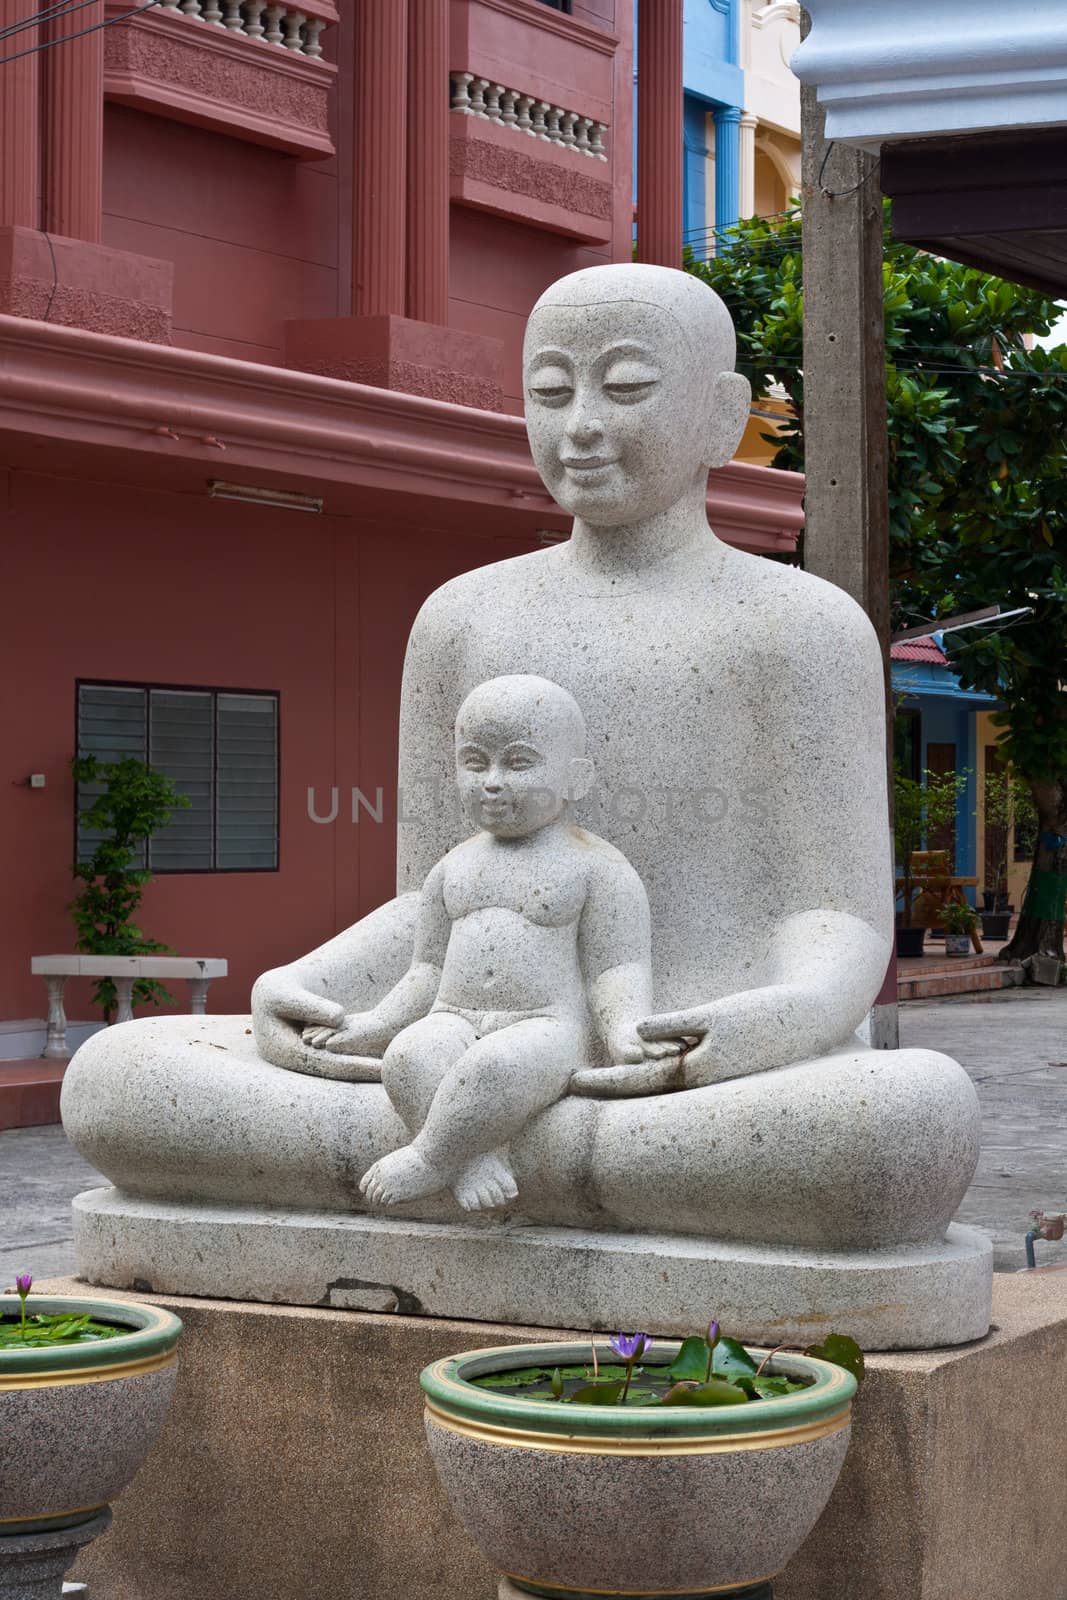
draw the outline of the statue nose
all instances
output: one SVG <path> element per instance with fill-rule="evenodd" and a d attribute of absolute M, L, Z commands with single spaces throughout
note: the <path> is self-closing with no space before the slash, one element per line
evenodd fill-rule
<path fill-rule="evenodd" d="M 590 414 L 577 412 L 572 419 L 567 430 L 569 437 L 576 443 L 588 443 L 602 436 L 604 430 L 602 421 Z"/>

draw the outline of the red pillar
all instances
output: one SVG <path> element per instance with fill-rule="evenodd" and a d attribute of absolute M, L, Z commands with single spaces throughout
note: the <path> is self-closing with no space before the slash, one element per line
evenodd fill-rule
<path fill-rule="evenodd" d="M 637 31 L 638 64 L 637 79 L 637 259 L 643 262 L 679 268 L 682 263 L 684 146 L 683 117 L 683 0 L 640 0 Z"/>
<path fill-rule="evenodd" d="M 103 143 L 103 33 L 99 29 L 73 41 L 68 36 L 104 21 L 104 0 L 54 19 L 48 26 L 49 49 L 44 52 L 44 229 L 66 237 L 98 244 L 101 234 Z"/>
<path fill-rule="evenodd" d="M 407 108 L 408 154 L 406 230 L 407 291 L 406 312 L 411 319 L 442 325 L 448 323 L 449 211 L 449 0 L 408 0 L 408 53 Z"/>
<path fill-rule="evenodd" d="M 34 53 L 0 67 L 0 225 L 36 228 L 39 145 L 38 80 L 40 56 Z M 0 27 L 6 28 L 23 21 L 40 10 L 37 0 L 0 0 Z M 8 56 L 34 47 L 39 41 L 39 29 L 33 26 L 9 35 L 0 42 L 0 55 Z"/>
<path fill-rule="evenodd" d="M 357 316 L 405 315 L 405 157 L 407 141 L 407 0 L 360 0 L 355 7 L 354 80 L 353 314 Z"/>

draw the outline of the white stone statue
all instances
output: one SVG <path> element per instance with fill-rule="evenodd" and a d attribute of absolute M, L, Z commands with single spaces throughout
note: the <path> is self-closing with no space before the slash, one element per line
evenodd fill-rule
<path fill-rule="evenodd" d="M 644 1044 L 636 1029 L 651 1008 L 650 918 L 647 897 L 637 875 L 616 847 L 573 823 L 573 806 L 592 786 L 584 721 L 573 695 L 542 678 L 526 675 L 495 678 L 468 694 L 456 721 L 456 770 L 463 810 L 477 832 L 431 869 L 419 895 L 411 968 L 372 1009 L 346 1016 L 337 1030 L 312 1025 L 304 1029 L 304 1041 L 328 1052 L 355 1055 L 385 1051 L 380 1073 L 390 1100 L 412 1137 L 411 1143 L 381 1158 L 365 1174 L 359 1188 L 375 1205 L 395 1205 L 451 1188 L 464 1210 L 499 1207 L 518 1195 L 506 1147 L 532 1117 L 561 1098 L 575 1070 L 594 1066 L 597 1042 L 613 1062 L 680 1055 L 681 1044 Z"/>
<path fill-rule="evenodd" d="M 122 1192 L 82 1206 L 83 1261 L 99 1275 L 129 1270 L 114 1230 L 128 1196 L 196 1206 L 270 1206 L 349 1217 L 369 1205 L 359 1186 L 377 1162 L 411 1142 L 409 1130 L 361 1059 L 326 1047 L 351 1013 L 375 1008 L 410 969 L 420 886 L 468 831 L 451 806 L 454 712 L 475 687 L 499 676 L 537 674 L 566 689 L 583 709 L 598 783 L 574 816 L 624 852 L 650 902 L 655 987 L 651 1013 L 636 1026 L 649 1058 L 575 1070 L 570 1093 L 531 1116 L 508 1150 L 526 1225 L 688 1237 L 714 1261 L 746 1262 L 729 1320 L 744 1335 L 773 1337 L 803 1308 L 794 1268 L 803 1261 L 819 1304 L 866 1307 L 836 1321 L 872 1347 L 973 1338 L 988 1326 L 989 1244 L 948 1226 L 976 1168 L 978 1103 L 967 1075 L 947 1057 L 927 1050 L 872 1051 L 856 1036 L 892 957 L 893 891 L 886 794 L 884 672 L 879 644 L 865 614 L 842 590 L 794 568 L 740 552 L 716 539 L 706 520 L 706 475 L 732 458 L 749 412 L 748 382 L 734 371 L 734 330 L 720 299 L 692 275 L 629 263 L 585 269 L 554 283 L 530 314 L 523 361 L 530 450 L 548 489 L 575 518 L 569 542 L 462 574 L 428 598 L 409 637 L 401 710 L 397 897 L 315 951 L 259 979 L 249 1019 L 159 1017 L 99 1033 L 80 1048 L 64 1083 L 63 1116 L 73 1142 Z M 479 1295 L 468 1273 L 463 1301 L 449 1300 L 439 1272 L 421 1301 L 432 1309 L 588 1326 L 590 1305 L 549 1309 Z M 396 1215 L 442 1222 L 465 1216 L 450 1196 L 403 1201 L 385 1220 L 363 1219 L 364 1243 Z M 683 1062 L 653 1060 L 650 1046 L 687 1039 Z M 905 1279 L 878 1277 L 873 1261 L 898 1263 Z M 399 1192 L 370 1178 L 369 1193 Z"/>

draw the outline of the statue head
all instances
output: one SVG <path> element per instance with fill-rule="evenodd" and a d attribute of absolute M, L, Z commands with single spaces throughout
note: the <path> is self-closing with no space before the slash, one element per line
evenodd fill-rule
<path fill-rule="evenodd" d="M 510 675 L 483 682 L 466 697 L 458 713 L 455 732 L 457 782 L 464 808 L 473 826 L 504 838 L 526 837 L 560 816 L 569 805 L 589 792 L 593 776 L 592 763 L 585 758 L 586 738 L 584 718 L 574 698 L 563 687 L 534 675 Z"/>
<path fill-rule="evenodd" d="M 736 350 L 733 324 L 721 298 L 697 277 L 672 269 L 637 263 L 589 267 L 558 280 L 539 298 L 528 320 L 524 344 L 525 409 L 531 450 L 541 476 L 557 502 L 592 526 L 632 524 L 669 509 L 713 468 L 731 460 L 743 433 L 750 402 L 750 384 L 734 370 Z"/>

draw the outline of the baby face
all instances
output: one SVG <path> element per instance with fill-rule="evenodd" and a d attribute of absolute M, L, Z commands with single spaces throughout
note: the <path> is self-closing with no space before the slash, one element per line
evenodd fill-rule
<path fill-rule="evenodd" d="M 462 718 L 457 728 L 457 783 L 465 812 L 472 826 L 502 838 L 528 837 L 560 816 L 568 800 L 574 752 L 569 741 L 531 724 L 503 725 L 494 721 Z"/>
<path fill-rule="evenodd" d="M 524 358 L 525 409 L 531 451 L 541 476 L 557 503 L 591 525 L 624 525 L 652 516 L 676 503 L 702 468 L 705 433 L 698 420 L 707 402 L 707 375 L 697 371 L 693 352 L 679 322 L 662 307 L 623 301 L 583 307 L 548 305 L 536 309 L 529 321 Z"/>

